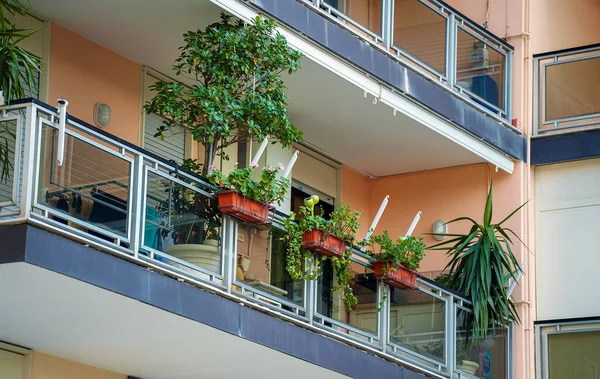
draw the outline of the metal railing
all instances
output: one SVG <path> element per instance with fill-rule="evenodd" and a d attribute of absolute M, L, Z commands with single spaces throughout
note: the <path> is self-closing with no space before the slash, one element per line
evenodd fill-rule
<path fill-rule="evenodd" d="M 0 187 L 6 193 L 0 213 L 0 224 L 27 222 L 189 282 L 309 328 L 439 378 L 476 378 L 464 368 L 464 360 L 472 360 L 483 369 L 493 370 L 493 377 L 509 378 L 510 330 L 494 334 L 501 343 L 470 347 L 467 353 L 457 354 L 465 337 L 463 319 L 470 306 L 467 300 L 421 277 L 415 290 L 391 288 L 374 278 L 367 255 L 355 249 L 352 259 L 353 287 L 358 300 L 356 308 L 349 312 L 343 307 L 331 267 L 324 263 L 320 280 L 293 281 L 285 269 L 285 247 L 282 242 L 282 214 L 274 214 L 271 232 L 244 225 L 228 216 L 221 216 L 216 208 L 214 188 L 200 177 L 180 170 L 176 166 L 140 148 L 74 119 L 67 120 L 65 156 L 62 166 L 56 163 L 59 117 L 54 108 L 33 100 L 2 108 L 0 123 L 9 123 L 17 136 L 10 155 L 15 164 L 9 180 Z M 488 376 L 488 372 L 480 371 L 477 377 Z"/>
<path fill-rule="evenodd" d="M 552 134 L 585 130 L 600 127 L 600 99 L 594 95 L 597 91 L 597 84 L 600 80 L 600 44 L 592 47 L 588 47 L 544 54 L 534 56 L 534 136 L 542 136 Z"/>
<path fill-rule="evenodd" d="M 443 88 L 507 126 L 511 127 L 512 60 L 513 48 L 503 41 L 444 3 L 436 0 L 412 0 L 404 3 L 404 8 L 395 7 L 395 0 L 364 1 L 360 0 L 298 0 L 330 20 L 340 25 L 370 44 L 396 59 L 402 64 L 426 77 Z"/>

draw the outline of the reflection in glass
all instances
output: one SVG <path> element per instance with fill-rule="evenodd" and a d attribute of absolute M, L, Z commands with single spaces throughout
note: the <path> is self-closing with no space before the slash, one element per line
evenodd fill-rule
<path fill-rule="evenodd" d="M 322 315 L 339 322 L 347 324 L 362 331 L 373 334 L 377 334 L 378 309 L 379 305 L 377 301 L 377 282 L 372 270 L 368 268 L 365 272 L 365 267 L 359 264 L 353 262 L 350 268 L 354 278 L 350 284 L 353 289 L 353 293 L 357 297 L 358 303 L 354 310 L 350 311 L 346 310 L 342 300 L 342 295 L 340 291 L 333 290 L 337 287 L 337 279 L 330 261 L 327 260 L 322 263 L 323 273 L 318 281 L 317 290 L 317 312 Z M 335 328 L 356 337 L 361 338 L 360 334 L 339 326 Z M 332 326 L 331 323 L 325 325 Z"/>
<path fill-rule="evenodd" d="M 221 257 L 219 245 L 221 220 L 216 199 L 208 197 L 168 178 L 153 172 L 148 172 L 144 232 L 144 246 L 164 252 L 174 257 L 193 265 L 198 266 L 215 273 L 221 273 Z M 179 268 L 193 272 L 194 270 L 184 265 L 179 264 Z M 166 258 L 166 262 L 177 266 L 177 262 L 172 262 Z"/>
<path fill-rule="evenodd" d="M 246 295 L 257 297 L 276 306 L 281 306 L 285 309 L 291 311 L 290 307 L 283 305 L 276 300 L 280 299 L 292 303 L 300 307 L 304 305 L 304 281 L 292 279 L 286 270 L 285 245 L 281 240 L 284 232 L 274 227 L 270 232 L 253 226 L 245 225 L 240 223 L 238 230 L 238 242 L 236 276 L 236 282 L 245 284 Z"/>
<path fill-rule="evenodd" d="M 377 35 L 381 35 L 382 13 L 382 0 L 325 0 L 324 3 L 329 5 L 357 23 L 366 28 Z"/>
<path fill-rule="evenodd" d="M 506 378 L 507 353 L 507 331 L 500 327 L 489 329 L 487 338 L 483 341 L 475 344 L 470 338 L 471 313 L 460 308 L 457 311 L 456 357 L 456 366 L 458 370 L 482 378 Z"/>
<path fill-rule="evenodd" d="M 595 58 L 547 66 L 545 69 L 545 98 L 546 102 L 545 107 L 545 120 L 549 121 L 600 113 L 600 91 L 598 91 L 598 83 L 600 83 L 600 58 Z"/>
<path fill-rule="evenodd" d="M 576 332 L 572 331 L 560 334 L 548 334 L 548 365 L 549 379 L 576 378 L 597 378 L 600 374 L 600 331 Z"/>
<path fill-rule="evenodd" d="M 502 54 L 493 49 L 461 28 L 457 28 L 457 54 L 456 61 L 457 77 L 456 79 L 457 85 L 469 91 L 475 95 L 474 100 L 492 111 L 497 112 L 494 107 L 505 110 L 504 97 L 504 85 L 506 57 Z"/>
<path fill-rule="evenodd" d="M 66 149 L 62 167 L 58 166 L 56 158 L 57 130 L 44 126 L 43 130 L 42 147 L 40 163 L 39 193 L 39 201 L 52 209 L 77 220 L 92 224 L 104 230 L 123 236 L 128 236 L 127 215 L 129 203 L 130 163 L 108 152 L 81 140 L 68 135 L 66 137 Z M 77 228 L 104 239 L 111 239 L 100 233 L 88 229 L 78 223 L 55 216 L 54 220 Z"/>
<path fill-rule="evenodd" d="M 6 155 L 6 160 L 11 163 L 7 170 L 4 170 L 4 167 L 0 167 L 0 203 L 7 202 L 12 202 L 14 178 L 14 165 L 16 146 L 16 121 L 4 121 L 0 123 L 0 154 Z"/>
<path fill-rule="evenodd" d="M 393 39 L 393 44 L 407 52 L 440 73 L 445 74 L 446 62 L 446 18 L 441 15 L 418 0 L 395 0 L 394 10 Z"/>
<path fill-rule="evenodd" d="M 403 347 L 434 360 L 443 363 L 445 355 L 445 302 L 425 292 L 418 290 L 407 290 L 395 288 L 390 289 L 390 342 Z"/>

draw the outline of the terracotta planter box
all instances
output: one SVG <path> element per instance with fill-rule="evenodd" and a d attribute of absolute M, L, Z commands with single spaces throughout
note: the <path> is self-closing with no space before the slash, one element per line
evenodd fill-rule
<path fill-rule="evenodd" d="M 317 253 L 331 257 L 341 257 L 346 249 L 346 243 L 342 240 L 328 233 L 324 233 L 322 230 L 317 229 L 303 233 L 302 238 L 302 246 L 306 249 L 308 249 Z"/>
<path fill-rule="evenodd" d="M 417 285 L 417 273 L 401 265 L 388 264 L 387 271 L 384 272 L 386 262 L 380 261 L 375 261 L 373 264 L 376 278 L 391 286 L 403 289 L 415 289 Z M 392 271 L 395 266 L 396 270 Z"/>
<path fill-rule="evenodd" d="M 223 214 L 228 214 L 237 219 L 253 225 L 266 225 L 270 223 L 269 216 L 269 212 L 272 207 L 268 204 L 259 202 L 241 195 L 236 190 L 225 190 L 217 193 L 218 199 L 219 209 Z"/>

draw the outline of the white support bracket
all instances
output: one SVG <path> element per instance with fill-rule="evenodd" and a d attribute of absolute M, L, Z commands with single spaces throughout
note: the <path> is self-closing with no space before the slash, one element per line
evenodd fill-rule
<path fill-rule="evenodd" d="M 62 166 L 64 160 L 64 156 L 66 141 L 66 131 L 67 111 L 68 101 L 63 99 L 58 99 L 58 104 L 57 109 L 59 116 L 58 132 L 59 132 L 58 138 L 57 155 L 57 162 L 58 166 Z"/>

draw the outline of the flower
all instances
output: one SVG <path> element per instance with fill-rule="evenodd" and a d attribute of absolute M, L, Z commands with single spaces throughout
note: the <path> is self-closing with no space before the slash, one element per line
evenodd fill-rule
<path fill-rule="evenodd" d="M 216 171 L 217 169 L 217 167 L 213 165 L 211 166 L 209 166 L 209 171 Z"/>
<path fill-rule="evenodd" d="M 269 166 L 268 170 L 272 172 L 273 172 L 277 169 L 273 166 Z"/>
<path fill-rule="evenodd" d="M 234 164 L 234 166 L 238 167 L 236 166 L 238 166 L 238 162 L 236 161 Z"/>
<path fill-rule="evenodd" d="M 252 161 L 251 164 L 252 167 L 258 167 L 258 162 L 254 161 Z"/>
<path fill-rule="evenodd" d="M 285 166 L 280 162 L 278 164 L 279 169 L 281 170 L 285 170 Z"/>

